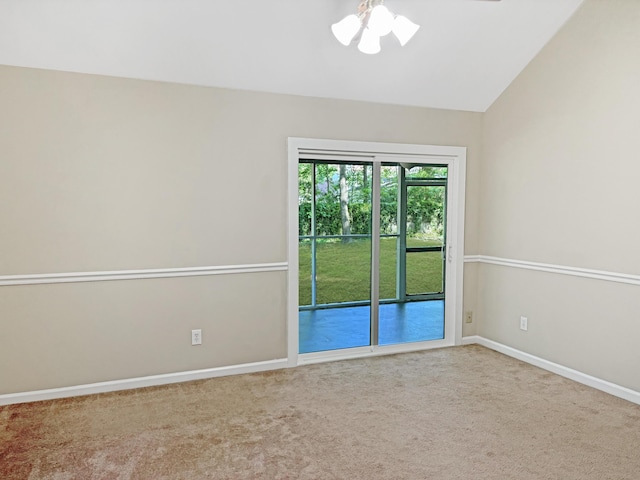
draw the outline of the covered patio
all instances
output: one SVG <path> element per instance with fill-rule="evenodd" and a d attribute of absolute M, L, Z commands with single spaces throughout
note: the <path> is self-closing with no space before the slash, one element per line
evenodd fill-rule
<path fill-rule="evenodd" d="M 303 354 L 321 351 L 358 347 L 370 345 L 370 306 L 364 305 L 303 310 L 299 311 L 299 352 Z M 380 304 L 379 323 L 379 345 L 385 345 L 433 340 L 444 338 L 444 300 L 420 301 Z"/>

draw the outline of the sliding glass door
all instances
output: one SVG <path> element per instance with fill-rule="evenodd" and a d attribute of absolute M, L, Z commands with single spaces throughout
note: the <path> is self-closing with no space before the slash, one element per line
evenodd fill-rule
<path fill-rule="evenodd" d="M 329 160 L 304 158 L 298 164 L 298 191 L 299 327 L 299 354 L 372 346 L 444 339 L 446 233 L 447 165 L 368 160 Z"/>

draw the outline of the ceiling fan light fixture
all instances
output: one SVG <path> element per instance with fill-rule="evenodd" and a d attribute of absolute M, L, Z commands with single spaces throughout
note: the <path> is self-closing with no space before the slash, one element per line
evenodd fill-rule
<path fill-rule="evenodd" d="M 369 17 L 367 27 L 373 32 L 381 37 L 389 34 L 392 30 L 394 23 L 394 16 L 384 5 L 380 4 L 372 9 Z"/>
<path fill-rule="evenodd" d="M 381 51 L 380 38 L 393 32 L 403 47 L 415 34 L 420 27 L 404 16 L 393 14 L 384 4 L 384 0 L 360 0 L 356 14 L 349 15 L 339 22 L 335 23 L 331 26 L 332 31 L 337 40 L 345 46 L 349 45 L 359 36 L 358 48 L 362 53 L 375 54 Z"/>
<path fill-rule="evenodd" d="M 380 40 L 380 36 L 375 33 L 370 29 L 367 26 L 363 31 L 358 47 L 359 51 L 366 54 L 376 54 L 381 51 Z"/>
<path fill-rule="evenodd" d="M 337 40 L 344 45 L 347 46 L 351 43 L 353 39 L 360 30 L 362 26 L 360 18 L 357 15 L 353 14 L 346 17 L 339 22 L 333 24 L 331 28 L 332 31 Z"/>
<path fill-rule="evenodd" d="M 414 23 L 407 18 L 401 15 L 397 15 L 393 23 L 392 31 L 403 47 L 415 34 L 419 30 L 420 26 Z"/>

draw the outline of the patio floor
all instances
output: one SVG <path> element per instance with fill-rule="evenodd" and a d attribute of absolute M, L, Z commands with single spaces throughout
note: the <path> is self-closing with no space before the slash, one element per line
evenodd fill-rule
<path fill-rule="evenodd" d="M 305 353 L 365 346 L 370 345 L 370 306 L 358 306 L 356 307 L 341 307 L 299 311 L 299 353 Z M 379 344 L 384 345 L 442 339 L 444 335 L 444 300 L 432 300 L 430 301 L 384 304 L 380 304 L 379 327 Z"/>

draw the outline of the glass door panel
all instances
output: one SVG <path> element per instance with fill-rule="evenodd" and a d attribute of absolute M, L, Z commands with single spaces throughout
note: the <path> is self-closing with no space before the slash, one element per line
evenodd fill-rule
<path fill-rule="evenodd" d="M 334 163 L 310 161 L 299 164 L 299 199 L 309 199 L 309 208 L 301 202 L 300 207 L 309 212 L 310 220 L 299 221 L 309 232 L 300 229 L 300 273 L 299 352 L 304 353 L 367 346 L 371 344 L 370 332 L 371 292 L 371 213 L 372 209 L 371 194 L 372 165 L 364 163 Z M 303 294 L 311 290 L 311 300 L 308 304 L 303 303 Z M 306 280 L 310 271 L 310 286 Z"/>
<path fill-rule="evenodd" d="M 400 164 L 398 174 L 399 182 L 398 228 L 397 293 L 395 302 L 381 302 L 379 318 L 379 344 L 393 344 L 444 339 L 445 244 L 446 194 L 447 168 L 442 166 Z"/>

